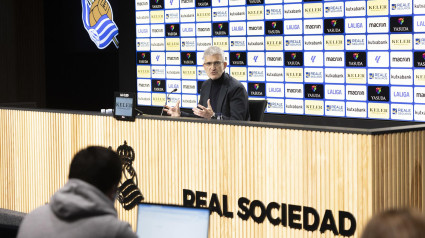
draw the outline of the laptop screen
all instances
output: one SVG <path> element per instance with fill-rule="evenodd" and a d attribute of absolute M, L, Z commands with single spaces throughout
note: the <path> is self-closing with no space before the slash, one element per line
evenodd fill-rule
<path fill-rule="evenodd" d="M 138 205 L 137 230 L 137 234 L 139 238 L 167 238 L 171 237 L 178 238 L 207 238 L 208 236 L 210 211 L 206 208 L 195 208 L 170 205 L 154 204 L 142 203 Z"/>

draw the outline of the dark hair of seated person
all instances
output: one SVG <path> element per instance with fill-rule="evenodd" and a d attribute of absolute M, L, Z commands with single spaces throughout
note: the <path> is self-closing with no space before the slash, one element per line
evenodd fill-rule
<path fill-rule="evenodd" d="M 121 161 L 117 153 L 107 148 L 96 146 L 91 146 L 78 152 L 72 160 L 69 173 L 69 179 L 73 178 L 82 180 L 96 187 L 104 193 L 106 194 L 113 187 L 118 185 L 122 175 L 122 166 Z"/>
<path fill-rule="evenodd" d="M 407 209 L 403 209 L 399 210 L 389 210 L 375 216 L 369 221 L 364 230 L 361 238 L 421 238 L 425 237 L 425 219 L 424 215 L 415 210 Z"/>

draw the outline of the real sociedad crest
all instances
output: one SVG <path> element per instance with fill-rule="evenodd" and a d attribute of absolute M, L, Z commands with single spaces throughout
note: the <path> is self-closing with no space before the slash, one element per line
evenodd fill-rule
<path fill-rule="evenodd" d="M 112 41 L 115 45 L 118 49 L 118 40 L 115 38 L 118 34 L 118 28 L 113 19 L 113 12 L 108 0 L 81 0 L 82 4 L 82 18 L 84 26 L 88 33 L 91 39 L 96 45 L 100 49 L 105 49 Z"/>

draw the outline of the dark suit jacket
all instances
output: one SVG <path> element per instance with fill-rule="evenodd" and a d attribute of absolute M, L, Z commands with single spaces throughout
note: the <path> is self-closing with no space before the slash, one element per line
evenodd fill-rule
<path fill-rule="evenodd" d="M 224 78 L 223 83 L 220 90 L 217 102 L 217 108 L 215 113 L 222 113 L 223 119 L 230 120 L 250 120 L 249 111 L 248 96 L 245 87 L 237 80 L 226 73 L 224 73 Z M 207 107 L 207 101 L 210 97 L 211 85 L 212 81 L 213 80 L 209 79 L 202 84 L 199 104 Z"/>

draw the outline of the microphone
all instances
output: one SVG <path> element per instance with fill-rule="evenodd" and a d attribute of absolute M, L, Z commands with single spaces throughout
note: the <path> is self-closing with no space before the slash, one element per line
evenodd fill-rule
<path fill-rule="evenodd" d="M 176 87 L 175 89 L 174 89 L 167 95 L 165 104 L 162 109 L 161 113 L 161 117 L 163 114 L 163 110 L 164 112 L 165 106 L 166 106 L 170 95 L 178 90 L 177 89 Z"/>

